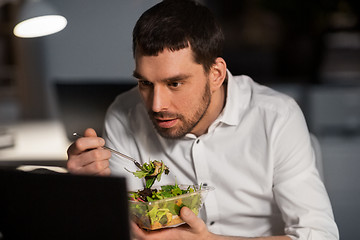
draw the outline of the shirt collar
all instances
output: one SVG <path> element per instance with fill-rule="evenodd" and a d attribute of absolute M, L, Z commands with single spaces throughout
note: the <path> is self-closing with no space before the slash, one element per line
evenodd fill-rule
<path fill-rule="evenodd" d="M 251 93 L 250 88 L 248 84 L 247 85 L 244 76 L 235 77 L 231 74 L 229 70 L 227 70 L 227 93 L 225 106 L 223 110 L 217 119 L 213 124 L 217 124 L 218 122 L 222 122 L 229 125 L 237 125 L 240 121 L 242 117 L 244 111 L 248 106 L 250 101 Z"/>
<path fill-rule="evenodd" d="M 250 102 L 251 95 L 251 91 L 250 86 L 247 79 L 251 79 L 246 76 L 238 76 L 234 77 L 227 69 L 227 81 L 226 92 L 227 90 L 226 102 L 224 108 L 218 117 L 208 128 L 208 132 L 212 132 L 220 123 L 223 123 L 231 126 L 238 125 L 243 115 L 245 110 L 247 109 Z M 193 133 L 188 133 L 183 139 L 195 139 L 197 138 Z"/>

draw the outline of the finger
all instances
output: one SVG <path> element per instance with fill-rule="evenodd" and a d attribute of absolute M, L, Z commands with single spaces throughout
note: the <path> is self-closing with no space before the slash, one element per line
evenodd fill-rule
<path fill-rule="evenodd" d="M 194 232 L 201 232 L 205 230 L 206 228 L 206 226 L 202 219 L 198 218 L 190 209 L 186 207 L 182 207 L 180 211 L 180 216 L 183 221 L 187 223 Z"/>
<path fill-rule="evenodd" d="M 103 138 L 97 137 L 83 137 L 78 139 L 69 147 L 68 152 L 69 155 L 76 155 L 88 150 L 97 148 L 101 147 L 105 145 L 105 141 Z"/>
<path fill-rule="evenodd" d="M 97 137 L 96 131 L 95 130 L 91 128 L 87 128 L 84 132 L 84 137 L 77 139 L 73 144 L 72 143 L 68 149 L 68 155 L 75 155 L 92 148 L 96 148 L 105 145 L 105 140 L 101 138 Z"/>
<path fill-rule="evenodd" d="M 135 240 L 140 240 L 145 239 L 146 235 L 144 231 L 137 226 L 137 224 L 132 221 L 130 222 L 131 226 L 132 234 L 133 238 L 137 239 Z"/>
<path fill-rule="evenodd" d="M 107 174 L 109 167 L 109 161 L 107 160 L 102 160 L 100 161 L 95 161 L 79 169 L 79 174 L 86 174 L 103 175 L 109 175 Z"/>
<path fill-rule="evenodd" d="M 82 163 L 83 167 L 84 166 L 91 163 L 105 160 L 109 160 L 111 157 L 111 151 L 100 147 L 101 148 L 97 148 L 87 151 L 83 152 L 79 157 L 81 159 Z"/>
<path fill-rule="evenodd" d="M 70 156 L 67 163 L 67 167 L 70 172 L 78 174 L 96 174 L 101 172 L 105 169 L 109 167 L 109 158 L 111 157 L 111 153 L 109 150 L 101 148 L 97 148 L 90 151 L 83 152 L 82 154 Z"/>
<path fill-rule="evenodd" d="M 84 136 L 87 137 L 97 137 L 97 135 L 96 131 L 92 128 L 87 128 L 84 132 Z"/>
<path fill-rule="evenodd" d="M 108 160 L 104 160 L 102 161 L 95 161 L 87 165 L 80 167 L 76 168 L 72 168 L 71 173 L 79 174 L 96 175 L 107 175 L 108 170 L 105 170 L 109 168 L 108 165 Z"/>
<path fill-rule="evenodd" d="M 92 166 L 96 167 L 100 167 L 105 163 L 101 163 L 104 161 L 107 162 L 107 166 L 103 166 L 106 167 L 108 167 L 108 160 L 109 160 L 111 156 L 111 152 L 109 150 L 101 148 L 97 148 L 92 150 L 84 152 L 80 155 L 79 156 L 79 164 L 82 166 L 86 166 L 92 164 Z"/>
<path fill-rule="evenodd" d="M 72 144 L 70 146 L 67 151 L 68 157 L 68 161 L 72 161 L 74 160 L 78 161 L 82 160 L 76 165 L 84 165 L 89 163 L 93 161 L 105 159 L 111 157 L 111 153 L 109 150 L 102 148 L 104 141 L 104 140 L 100 138 L 96 138 L 86 137 L 87 138 L 83 138 L 79 139 Z"/>
<path fill-rule="evenodd" d="M 111 171 L 109 167 L 107 167 L 105 168 L 96 174 L 96 175 L 103 176 L 107 176 L 111 175 Z"/>

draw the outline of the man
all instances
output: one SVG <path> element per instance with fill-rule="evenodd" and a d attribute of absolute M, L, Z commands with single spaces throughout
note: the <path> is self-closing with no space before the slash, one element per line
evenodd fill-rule
<path fill-rule="evenodd" d="M 84 137 L 77 140 L 68 150 L 68 167 L 71 173 L 109 175 L 130 175 L 124 169 L 135 169 L 132 162 L 111 155 L 109 151 L 101 147 L 105 144 L 143 162 L 162 159 L 174 175 L 162 178 L 161 185 L 174 183 L 176 177 L 177 182 L 187 184 L 206 184 L 216 188 L 208 194 L 200 219 L 185 207 L 181 209 L 181 217 L 188 224 L 175 228 L 148 233 L 133 225 L 134 236 L 138 239 L 314 239 L 338 239 L 338 233 L 327 194 L 316 168 L 308 131 L 301 111 L 292 99 L 256 83 L 246 76 L 233 77 L 227 69 L 225 60 L 220 57 L 224 39 L 221 30 L 208 9 L 188 0 L 165 0 L 145 12 L 136 23 L 133 34 L 133 50 L 135 61 L 134 77 L 138 80 L 138 87 L 118 97 L 108 110 L 105 123 L 104 139 L 98 137 L 93 129 L 86 129 Z M 143 187 L 142 182 L 131 175 L 127 180 L 130 188 L 139 189 Z"/>

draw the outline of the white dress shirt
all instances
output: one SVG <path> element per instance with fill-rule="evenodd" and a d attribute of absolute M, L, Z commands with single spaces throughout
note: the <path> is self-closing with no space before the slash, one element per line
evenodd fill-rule
<path fill-rule="evenodd" d="M 226 104 L 222 112 L 210 126 L 207 133 L 197 137 L 191 133 L 180 139 L 165 139 L 157 133 L 150 120 L 136 87 L 124 94 L 118 96 L 109 109 L 106 118 L 104 135 L 107 145 L 137 159 L 142 163 L 152 160 L 161 160 L 170 168 L 170 174 L 162 178 L 156 185 L 174 184 L 175 180 L 180 184 L 206 184 L 216 189 L 207 195 L 201 216 L 211 232 L 221 235 L 251 237 L 279 235 L 285 234 L 294 239 L 330 240 L 339 238 L 328 195 L 317 171 L 309 134 L 302 112 L 294 100 L 269 88 L 258 84 L 246 76 L 233 76 L 228 72 Z M 110 161 L 111 174 L 126 176 L 129 190 L 144 188 L 144 183 L 125 170 L 135 171 L 136 167 L 128 160 L 113 155 Z"/>

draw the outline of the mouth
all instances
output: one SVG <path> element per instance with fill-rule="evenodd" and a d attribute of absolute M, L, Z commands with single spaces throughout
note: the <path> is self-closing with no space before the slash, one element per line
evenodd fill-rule
<path fill-rule="evenodd" d="M 165 119 L 155 118 L 155 120 L 157 124 L 160 128 L 170 128 L 174 126 L 175 126 L 178 121 L 178 119 L 176 118 L 169 119 Z"/>

